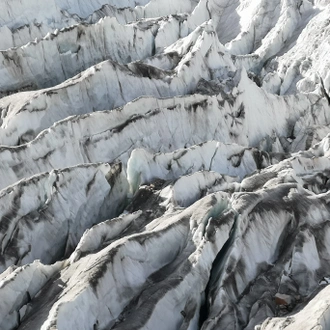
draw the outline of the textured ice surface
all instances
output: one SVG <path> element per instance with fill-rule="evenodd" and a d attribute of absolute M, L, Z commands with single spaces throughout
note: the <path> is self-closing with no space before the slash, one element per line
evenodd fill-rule
<path fill-rule="evenodd" d="M 0 330 L 106 330 L 172 330 L 213 330 L 328 329 L 330 325 L 329 285 L 330 281 L 330 76 L 329 72 L 330 4 L 325 0 L 124 0 L 10 0 L 2 0 L 0 7 Z"/>

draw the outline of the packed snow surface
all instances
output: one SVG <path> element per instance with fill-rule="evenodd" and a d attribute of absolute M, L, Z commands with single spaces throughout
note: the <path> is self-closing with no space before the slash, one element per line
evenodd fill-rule
<path fill-rule="evenodd" d="M 325 0 L 31 0 L 1 0 L 0 8 L 0 330 L 197 330 L 311 330 L 330 329 L 330 2 Z"/>

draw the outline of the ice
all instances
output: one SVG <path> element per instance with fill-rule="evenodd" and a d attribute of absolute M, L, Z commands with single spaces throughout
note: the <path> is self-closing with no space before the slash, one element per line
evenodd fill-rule
<path fill-rule="evenodd" d="M 267 319 L 261 326 L 256 328 L 258 330 L 279 329 L 283 326 L 284 322 L 287 324 L 286 329 L 296 329 L 300 328 L 313 329 L 311 328 L 327 329 L 330 323 L 329 312 L 329 303 L 328 298 L 330 286 L 327 286 L 315 297 L 310 301 L 308 305 L 304 308 L 296 315 L 292 317 L 288 325 L 286 318 L 282 318 Z"/>
<path fill-rule="evenodd" d="M 67 256 L 77 244 L 84 231 L 92 225 L 109 217 L 116 216 L 124 206 L 128 187 L 125 177 L 122 177 L 119 166 L 111 168 L 108 164 L 95 164 L 93 165 L 83 165 L 72 168 L 44 173 L 22 181 L 0 192 L 1 206 L 1 224 L 2 232 L 0 237 L 1 243 L 1 253 L 0 270 L 3 271 L 11 265 L 23 265 L 38 259 L 45 263 L 52 263 L 62 256 Z"/>
<path fill-rule="evenodd" d="M 330 247 L 330 145 L 329 2 L 324 0 L 123 0 L 48 0 L 3 0 L 0 6 L 0 330 L 104 330 L 160 329 L 197 330 L 328 329 L 330 325 L 329 307 Z"/>

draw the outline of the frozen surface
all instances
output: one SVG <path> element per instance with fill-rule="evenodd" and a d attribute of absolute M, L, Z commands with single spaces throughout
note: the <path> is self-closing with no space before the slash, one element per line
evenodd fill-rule
<path fill-rule="evenodd" d="M 329 72 L 330 4 L 325 0 L 124 0 L 10 0 L 0 2 L 0 330 L 197 330 L 257 330 L 284 329 L 325 330 L 330 327 L 329 291 L 330 277 L 330 76 Z"/>

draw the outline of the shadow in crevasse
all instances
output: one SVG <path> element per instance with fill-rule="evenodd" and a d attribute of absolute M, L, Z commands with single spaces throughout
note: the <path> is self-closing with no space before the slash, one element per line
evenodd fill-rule
<path fill-rule="evenodd" d="M 27 309 L 25 315 L 22 319 L 18 320 L 19 326 L 18 324 L 17 330 L 34 329 L 41 329 L 42 325 L 46 321 L 50 311 L 53 305 L 65 288 L 66 284 L 62 281 L 60 277 L 60 273 L 55 274 L 37 294 L 27 305 Z"/>

